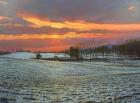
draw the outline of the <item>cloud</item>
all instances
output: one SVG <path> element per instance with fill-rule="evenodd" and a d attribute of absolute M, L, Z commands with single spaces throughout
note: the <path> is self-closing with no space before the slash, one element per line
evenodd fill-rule
<path fill-rule="evenodd" d="M 110 35 L 106 35 L 106 36 L 103 34 L 81 34 L 83 33 L 79 34 L 81 33 L 78 34 L 74 32 L 70 32 L 63 35 L 57 34 L 37 34 L 31 35 L 27 34 L 15 35 L 11 34 L 11 35 L 0 34 L 0 40 L 15 40 L 30 39 L 65 39 L 72 38 L 70 39 L 81 38 L 85 39 L 89 38 L 91 39 L 92 38 L 110 38 L 111 36 Z"/>
<path fill-rule="evenodd" d="M 40 17 L 31 15 L 23 14 L 19 14 L 19 17 L 20 15 L 22 19 L 26 21 L 35 25 L 35 26 L 42 27 L 49 26 L 49 27 L 61 29 L 64 28 L 74 29 L 78 31 L 83 31 L 98 30 L 103 30 L 118 31 L 140 31 L 140 24 L 118 24 L 120 23 L 116 24 L 118 23 L 115 24 L 101 23 L 87 22 L 82 20 L 74 21 L 63 21 L 61 22 L 57 21 L 53 21 L 47 18 L 43 18 L 43 19 Z"/>
<path fill-rule="evenodd" d="M 0 0 L 0 5 L 7 5 L 9 3 L 5 0 Z"/>
<path fill-rule="evenodd" d="M 5 20 L 12 20 L 12 18 L 4 16 L 0 16 L 0 21 Z"/>
<path fill-rule="evenodd" d="M 11 35 L 18 35 L 27 34 L 31 35 L 38 34 L 47 34 L 45 35 L 50 34 L 57 34 L 61 35 L 65 34 L 69 32 L 76 32 L 75 30 L 66 28 L 59 29 L 55 28 L 47 27 L 37 27 L 33 25 L 28 25 L 14 24 L 0 24 L 0 34 Z"/>
<path fill-rule="evenodd" d="M 54 34 L 51 36 L 50 37 L 42 34 L 42 36 L 39 35 L 41 34 L 36 34 L 34 37 L 30 35 L 15 35 L 17 36 L 11 35 L 3 35 L 3 37 L 1 33 L 0 40 L 0 50 L 12 50 L 14 49 L 19 50 L 17 49 L 23 50 L 40 51 L 60 51 L 68 49 L 70 46 L 75 45 L 79 43 L 84 43 L 89 40 L 94 40 L 92 39 L 96 38 L 95 40 L 106 42 L 115 42 L 120 39 L 120 40 L 124 39 L 125 40 L 129 38 L 138 38 L 138 33 L 128 36 L 128 34 L 117 34 L 119 35 L 114 34 L 110 34 L 108 37 L 104 38 L 104 35 L 94 34 L 80 34 L 80 38 L 70 37 L 72 38 L 65 38 L 64 40 L 63 36 L 58 35 L 54 35 Z M 78 35 L 73 33 L 73 36 L 77 36 Z"/>
<path fill-rule="evenodd" d="M 130 6 L 129 5 L 128 10 L 133 10 L 137 8 L 134 6 Z"/>
<path fill-rule="evenodd" d="M 113 23 L 111 22 L 118 23 L 135 23 L 139 22 L 140 14 L 139 15 L 140 9 L 139 10 L 140 5 L 140 1 L 138 0 L 85 0 L 87 1 L 83 0 L 47 0 L 12 0 L 16 2 L 14 3 L 13 3 L 12 7 L 15 7 L 14 11 L 18 11 L 19 12 L 24 11 L 35 14 L 40 15 L 47 16 L 52 20 L 60 21 L 67 20 L 67 21 L 72 20 L 80 20 L 96 22 L 107 23 Z M 132 5 L 136 7 L 135 13 L 134 11 L 132 15 L 132 12 L 128 11 L 128 6 Z"/>
<path fill-rule="evenodd" d="M 120 39 L 128 38 L 133 38 L 140 37 L 140 21 L 139 23 L 140 17 L 140 1 L 138 0 L 0 0 L 0 15 L 1 13 L 0 20 L 0 47 L 18 48 L 22 47 L 28 49 L 44 50 L 42 49 L 48 50 L 49 48 L 52 50 L 68 48 L 68 46 L 72 45 L 79 42 L 87 40 L 97 38 L 95 39 L 102 38 L 107 39 L 113 41 Z"/>

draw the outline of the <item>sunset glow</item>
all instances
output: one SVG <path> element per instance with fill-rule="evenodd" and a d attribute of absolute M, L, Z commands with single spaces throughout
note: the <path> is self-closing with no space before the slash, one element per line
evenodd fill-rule
<path fill-rule="evenodd" d="M 104 35 L 102 34 L 77 34 L 73 32 L 63 35 L 55 34 L 38 34 L 30 35 L 26 34 L 18 35 L 3 35 L 5 34 L 1 35 L 0 36 L 0 40 L 14 40 L 18 39 L 22 40 L 27 39 L 65 39 L 70 38 L 70 39 L 74 38 L 72 39 L 81 38 L 85 38 L 83 39 L 89 38 L 93 38 L 100 37 L 104 38 Z M 109 37 L 111 36 L 107 36 L 105 37 Z"/>
<path fill-rule="evenodd" d="M 112 0 L 112 2 L 106 1 L 108 0 L 103 1 L 96 1 L 93 0 L 85 2 L 83 1 L 71 1 L 65 0 L 64 4 L 55 0 L 29 0 L 31 1 L 25 0 L 21 0 L 17 1 L 15 0 L 11 1 L 5 0 L 0 0 L 0 51 L 10 46 L 10 48 L 18 48 L 20 47 L 24 49 L 37 50 L 46 50 L 50 50 L 52 48 L 58 51 L 67 49 L 71 46 L 87 40 L 98 39 L 104 39 L 111 43 L 117 41 L 132 39 L 136 39 L 140 38 L 140 23 L 139 19 L 140 17 L 139 12 L 139 7 L 140 3 L 136 0 L 129 2 L 125 2 Z M 31 45 L 28 47 L 22 45 L 24 40 L 32 41 L 37 39 L 39 41 L 34 44 L 40 43 L 43 47 L 36 46 L 32 47 L 31 42 L 27 45 Z M 55 40 L 59 40 L 59 45 L 55 46 Z M 46 40 L 47 46 L 43 44 L 42 40 Z M 104 5 L 100 5 L 100 2 Z M 17 40 L 19 44 L 16 44 Z M 69 41 L 69 43 L 66 42 Z"/>
<path fill-rule="evenodd" d="M 30 17 L 29 15 L 29 17 L 25 15 L 26 16 L 20 16 L 26 21 L 32 23 L 36 26 L 41 27 L 49 26 L 49 27 L 61 29 L 61 28 L 65 28 L 74 29 L 80 31 L 98 30 L 106 30 L 121 31 L 134 31 L 139 30 L 140 32 L 140 24 L 99 24 L 91 22 L 87 22 L 80 20 L 82 21 L 68 21 L 60 22 L 56 22 L 49 20 L 48 21 L 48 17 L 46 20 L 42 20 L 40 19 L 41 17 L 40 18 L 34 17 Z"/>

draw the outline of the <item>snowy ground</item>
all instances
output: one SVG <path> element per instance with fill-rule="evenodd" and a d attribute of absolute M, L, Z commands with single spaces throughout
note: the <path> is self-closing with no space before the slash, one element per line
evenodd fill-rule
<path fill-rule="evenodd" d="M 2 56 L 3 57 L 13 58 L 18 59 L 23 59 L 36 58 L 36 54 L 35 53 L 25 52 L 17 52 L 15 53 L 14 53 Z M 69 56 L 63 53 L 40 53 L 42 56 L 42 58 L 53 58 L 54 56 L 61 57 L 69 57 Z"/>
<path fill-rule="evenodd" d="M 116 63 L 94 62 L 58 62 L 52 61 L 34 60 L 28 59 L 35 55 L 31 53 L 15 53 L 17 54 L 12 54 L 5 56 L 0 56 L 0 103 L 4 102 L 5 103 L 62 103 L 75 103 L 91 101 L 102 102 L 106 103 L 111 101 L 115 101 L 115 103 L 140 103 L 140 65 L 140 61 L 137 61 L 136 65 L 132 65 L 120 63 Z M 43 55 L 53 56 L 57 54 L 43 54 Z M 64 54 L 58 54 L 63 55 Z"/>

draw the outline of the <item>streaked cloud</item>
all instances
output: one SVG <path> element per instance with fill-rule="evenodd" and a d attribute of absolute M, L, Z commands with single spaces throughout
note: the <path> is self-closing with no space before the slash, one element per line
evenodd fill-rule
<path fill-rule="evenodd" d="M 28 22 L 29 22 L 35 25 L 35 26 L 42 27 L 49 26 L 49 27 L 61 29 L 62 28 L 67 28 L 74 29 L 80 31 L 95 30 L 107 30 L 122 31 L 133 31 L 140 30 L 140 24 L 107 24 L 103 23 L 105 24 L 91 22 L 87 22 L 82 20 L 76 21 L 64 21 L 60 22 L 56 21 L 52 21 L 47 18 L 41 19 L 41 17 L 37 17 L 28 15 L 20 14 L 21 18 Z"/>
<path fill-rule="evenodd" d="M 3 20 L 13 20 L 9 17 L 3 16 L 0 16 L 0 21 Z"/>
<path fill-rule="evenodd" d="M 61 39 L 74 38 L 72 39 L 79 38 L 84 38 L 82 39 L 91 38 L 101 38 L 99 37 L 105 38 L 104 35 L 105 34 L 83 34 L 81 33 L 77 34 L 74 32 L 70 32 L 68 33 L 63 35 L 57 34 L 37 34 L 31 35 L 27 34 L 17 35 L 8 35 L 0 34 L 0 40 L 13 40 L 20 39 L 18 40 L 25 39 Z M 111 37 L 109 35 L 105 37 Z"/>

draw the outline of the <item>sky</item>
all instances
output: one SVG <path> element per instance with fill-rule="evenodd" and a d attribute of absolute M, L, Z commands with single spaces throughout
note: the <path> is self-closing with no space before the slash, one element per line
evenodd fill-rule
<path fill-rule="evenodd" d="M 0 0 L 0 50 L 10 50 L 19 49 L 35 51 L 61 51 L 67 49 L 71 46 L 84 42 L 92 40 L 105 40 L 110 43 L 117 43 L 118 41 L 130 39 L 140 38 L 140 0 Z"/>

